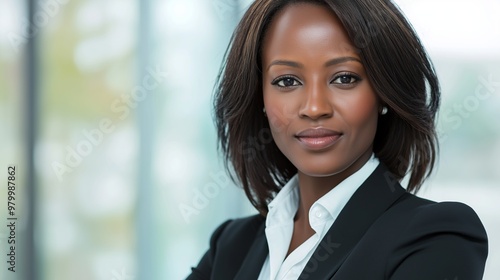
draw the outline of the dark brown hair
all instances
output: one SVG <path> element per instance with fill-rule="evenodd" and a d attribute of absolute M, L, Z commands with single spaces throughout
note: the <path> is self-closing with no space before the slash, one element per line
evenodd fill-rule
<path fill-rule="evenodd" d="M 439 84 L 433 66 L 416 33 L 395 4 L 386 0 L 257 0 L 248 9 L 234 32 L 216 83 L 214 100 L 215 118 L 220 148 L 224 155 L 225 163 L 233 179 L 235 174 L 250 201 L 264 216 L 268 213 L 267 205 L 281 188 L 297 171 L 290 161 L 282 154 L 272 139 L 267 118 L 262 112 L 263 104 L 261 53 L 262 42 L 267 28 L 276 13 L 288 5 L 301 2 L 317 3 L 331 9 L 341 21 L 361 59 L 372 87 L 382 103 L 388 107 L 388 113 L 379 118 L 373 149 L 375 154 L 399 182 L 409 172 L 408 191 L 417 192 L 424 181 L 432 172 L 436 157 L 438 144 L 435 128 L 435 116 L 439 106 L 440 98 Z"/>

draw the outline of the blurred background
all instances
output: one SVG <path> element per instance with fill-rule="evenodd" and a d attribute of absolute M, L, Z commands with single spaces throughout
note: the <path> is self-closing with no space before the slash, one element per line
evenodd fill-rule
<path fill-rule="evenodd" d="M 232 31 L 251 1 L 222 0 L 0 0 L 0 177 L 3 181 L 0 196 L 0 279 L 75 280 L 119 280 L 184 279 L 207 249 L 211 232 L 224 220 L 255 213 L 239 188 L 229 181 L 216 149 L 216 139 L 211 110 L 212 88 Z M 484 279 L 491 280 L 500 279 L 500 102 L 500 0 L 465 1 L 461 0 L 397 0 L 399 5 L 413 24 L 434 61 L 443 88 L 443 98 L 439 121 L 441 152 L 437 170 L 421 191 L 421 196 L 440 201 L 462 201 L 473 207 L 483 221 L 490 239 L 490 252 Z M 9 236 L 7 201 L 8 166 L 15 166 L 16 272 L 8 271 Z"/>

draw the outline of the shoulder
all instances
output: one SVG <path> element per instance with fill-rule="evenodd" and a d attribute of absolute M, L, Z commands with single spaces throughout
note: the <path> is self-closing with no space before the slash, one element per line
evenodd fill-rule
<path fill-rule="evenodd" d="M 230 220 L 226 227 L 228 231 L 254 230 L 257 230 L 262 224 L 265 220 L 265 219 L 266 218 L 259 214 L 249 216 Z"/>
<path fill-rule="evenodd" d="M 239 244 L 246 240 L 250 241 L 254 239 L 263 226 L 266 218 L 259 214 L 250 216 L 231 220 L 229 220 L 224 223 L 215 231 L 220 242 L 224 244 Z"/>
<path fill-rule="evenodd" d="M 406 221 L 405 226 L 407 231 L 418 232 L 421 230 L 428 230 L 437 231 L 441 230 L 466 232 L 470 234 L 486 237 L 486 232 L 476 212 L 469 206 L 460 202 L 436 202 L 418 197 L 408 193 L 394 208 L 399 212 Z"/>
<path fill-rule="evenodd" d="M 434 203 L 423 205 L 417 208 L 413 219 L 409 226 L 416 225 L 424 221 L 428 225 L 437 226 L 442 228 L 457 229 L 462 229 L 473 228 L 484 232 L 484 228 L 476 212 L 469 206 L 463 203 L 457 202 L 442 202 L 438 203 Z"/>
<path fill-rule="evenodd" d="M 260 231 L 264 232 L 263 229 L 265 218 L 258 214 L 250 216 L 236 219 L 231 219 L 224 222 L 217 227 L 212 234 L 210 240 L 210 246 L 211 250 L 215 250 L 216 247 L 218 251 L 233 250 L 237 247 L 240 248 L 249 247 Z"/>
<path fill-rule="evenodd" d="M 486 243 L 487 239 L 487 235 L 484 227 L 476 212 L 469 206 L 460 202 L 436 202 L 418 197 L 412 194 L 407 193 L 387 212 L 388 218 L 400 225 L 397 226 L 398 235 L 402 242 L 407 242 L 411 239 L 425 240 L 425 237 L 445 236 L 458 241 L 476 241 L 480 243 Z"/>
<path fill-rule="evenodd" d="M 265 218 L 260 215 L 254 215 L 248 217 L 230 220 L 225 221 L 214 230 L 210 239 L 210 245 L 208 250 L 202 258 L 197 266 L 192 268 L 192 273 L 186 278 L 189 280 L 213 279 L 217 275 L 218 279 L 229 279 L 236 274 L 238 267 L 243 261 L 247 251 L 249 250 L 253 242 L 263 229 L 264 222 Z"/>
<path fill-rule="evenodd" d="M 345 279 L 381 279 L 404 280 L 439 279 L 457 279 L 480 280 L 483 274 L 488 252 L 488 244 L 486 232 L 478 216 L 472 208 L 465 204 L 457 202 L 436 202 L 420 198 L 409 193 L 405 193 L 395 202 L 375 221 L 352 251 L 343 266 L 342 272 L 349 277 Z M 365 270 L 358 269 L 361 264 Z"/>
<path fill-rule="evenodd" d="M 431 279 L 426 277 L 442 276 L 448 277 L 461 276 L 460 279 L 481 279 L 488 252 L 487 236 L 484 227 L 475 211 L 467 205 L 459 202 L 435 202 L 427 200 L 409 194 L 395 208 L 404 209 L 401 222 L 398 232 L 393 253 L 387 263 L 391 269 L 389 275 L 394 279 L 415 279 L 408 276 L 413 274 L 416 279 Z"/>

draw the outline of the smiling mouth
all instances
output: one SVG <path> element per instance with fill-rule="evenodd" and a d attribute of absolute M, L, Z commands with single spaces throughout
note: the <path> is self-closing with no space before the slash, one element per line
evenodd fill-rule
<path fill-rule="evenodd" d="M 317 128 L 313 129 L 309 129 L 302 131 L 295 136 L 298 141 L 306 148 L 312 150 L 322 150 L 332 146 L 341 138 L 343 134 L 339 132 L 332 130 L 321 128 Z"/>

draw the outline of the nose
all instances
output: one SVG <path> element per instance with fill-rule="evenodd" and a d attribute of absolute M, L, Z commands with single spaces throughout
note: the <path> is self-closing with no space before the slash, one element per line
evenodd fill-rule
<path fill-rule="evenodd" d="M 306 86 L 305 96 L 304 101 L 299 112 L 300 118 L 307 118 L 315 120 L 322 118 L 330 118 L 333 114 L 333 108 L 329 96 L 331 93 L 326 86 L 318 85 L 313 85 L 308 88 Z"/>

